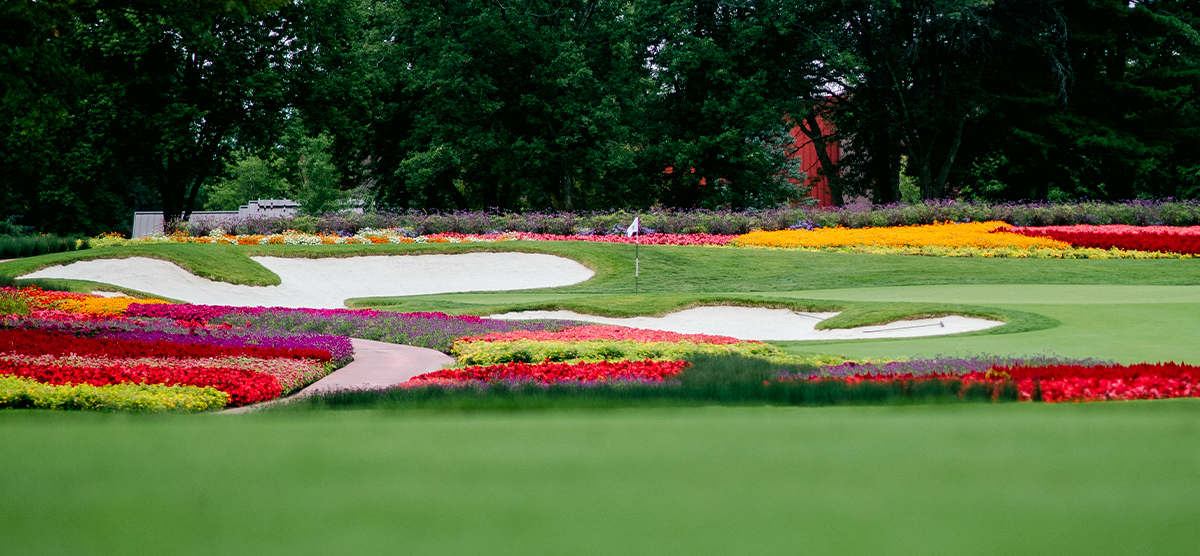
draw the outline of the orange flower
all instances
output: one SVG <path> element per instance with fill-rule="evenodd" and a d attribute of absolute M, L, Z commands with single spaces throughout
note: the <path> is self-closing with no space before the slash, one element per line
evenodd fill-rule
<path fill-rule="evenodd" d="M 950 222 L 928 225 L 850 229 L 840 227 L 809 230 L 783 230 L 770 232 L 758 231 L 742 235 L 732 241 L 730 245 L 748 247 L 810 248 L 853 246 L 902 247 L 921 247 L 1028 248 L 1046 248 L 1069 249 L 1069 244 L 1047 238 L 1022 236 L 1004 231 L 1010 226 L 1006 223 L 995 221 L 957 224 Z"/>

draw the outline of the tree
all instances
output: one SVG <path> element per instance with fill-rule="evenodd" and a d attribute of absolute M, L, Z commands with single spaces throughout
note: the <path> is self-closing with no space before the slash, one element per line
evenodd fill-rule
<path fill-rule="evenodd" d="M 987 95 L 982 86 L 992 52 L 1000 39 L 993 13 L 999 4 L 992 0 L 847 0 L 844 17 L 852 38 L 851 48 L 863 65 L 845 94 L 848 101 L 836 120 L 845 133 L 849 133 L 852 153 L 846 163 L 855 167 L 860 192 L 871 191 L 878 202 L 898 200 L 900 157 L 905 156 L 907 169 L 916 175 L 924 198 L 941 198 L 957 158 L 966 124 L 984 113 Z"/>
<path fill-rule="evenodd" d="M 671 206 L 734 207 L 765 207 L 804 195 L 793 183 L 798 176 L 797 160 L 790 158 L 792 122 L 805 122 L 840 86 L 831 70 L 838 55 L 830 51 L 826 35 L 837 27 L 829 3 L 744 0 L 720 3 L 685 1 L 648 3 L 641 21 L 647 26 L 651 45 L 650 65 L 655 71 L 656 90 L 648 104 L 648 152 L 657 173 L 670 166 L 660 185 L 659 201 Z M 815 140 L 822 142 L 828 139 L 818 131 Z M 822 165 L 836 175 L 828 159 Z"/>
<path fill-rule="evenodd" d="M 14 208 L 39 227 L 61 231 L 103 231 L 131 200 L 131 193 L 160 203 L 168 222 L 187 218 L 205 181 L 220 171 L 233 144 L 260 141 L 277 131 L 283 107 L 277 76 L 285 66 L 283 41 L 264 12 L 276 8 L 281 0 L 200 1 L 183 4 L 164 4 L 147 1 L 115 2 L 57 2 L 56 36 L 28 47 L 58 61 L 78 78 L 71 87 L 51 90 L 44 86 L 53 79 L 31 72 L 17 85 L 36 92 L 38 105 L 59 107 L 54 118 L 30 129 L 20 116 L 29 98 L 6 95 L 1 131 L 10 160 L 19 156 L 14 173 L 0 184 Z"/>
<path fill-rule="evenodd" d="M 1200 36 L 1197 32 L 1199 7 L 1189 2 L 1094 0 L 1065 0 L 1042 5 L 1049 42 L 1030 42 L 1001 52 L 994 62 L 996 70 L 986 85 L 994 94 L 993 109 L 970 130 L 975 139 L 966 145 L 972 164 L 960 175 L 967 195 L 995 199 L 1063 199 L 1078 198 L 1120 199 L 1169 196 L 1194 198 L 1200 191 L 1200 66 Z"/>
<path fill-rule="evenodd" d="M 381 117 L 373 124 L 372 178 L 379 181 L 380 201 L 397 208 L 544 208 L 575 209 L 621 201 L 613 188 L 630 168 L 633 144 L 628 123 L 646 90 L 640 45 L 632 43 L 622 20 L 627 3 L 610 0 L 532 0 L 501 4 L 482 0 L 410 1 L 392 8 L 390 20 L 382 23 L 390 31 L 379 37 L 387 46 L 386 65 L 394 81 L 382 95 Z"/>

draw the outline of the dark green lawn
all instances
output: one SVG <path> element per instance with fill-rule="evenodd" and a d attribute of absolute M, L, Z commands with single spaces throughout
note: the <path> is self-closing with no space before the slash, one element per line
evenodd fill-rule
<path fill-rule="evenodd" d="M 1027 404 L 796 408 L 705 408 L 456 413 L 355 411 L 159 417 L 0 411 L 0 480 L 3 553 L 26 555 L 211 555 L 440 554 L 453 555 L 771 554 L 926 555 L 1195 554 L 1200 539 L 1200 399 L 1171 401 L 1066 405 Z"/>

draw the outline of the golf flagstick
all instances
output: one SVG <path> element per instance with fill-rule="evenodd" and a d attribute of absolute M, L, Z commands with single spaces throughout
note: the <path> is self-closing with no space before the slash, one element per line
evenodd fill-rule
<path fill-rule="evenodd" d="M 640 273 L 640 258 L 639 254 L 640 242 L 640 216 L 635 216 L 633 223 L 627 228 L 626 233 L 627 237 L 631 236 L 635 237 L 635 294 L 638 293 L 639 289 L 638 281 Z"/>

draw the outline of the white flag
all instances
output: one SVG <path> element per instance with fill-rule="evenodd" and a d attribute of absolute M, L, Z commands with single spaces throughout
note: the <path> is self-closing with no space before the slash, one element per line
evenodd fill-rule
<path fill-rule="evenodd" d="M 640 216 L 634 218 L 634 220 L 631 225 L 627 228 L 626 232 L 626 236 L 629 237 L 633 236 L 639 229 L 639 224 Z"/>

